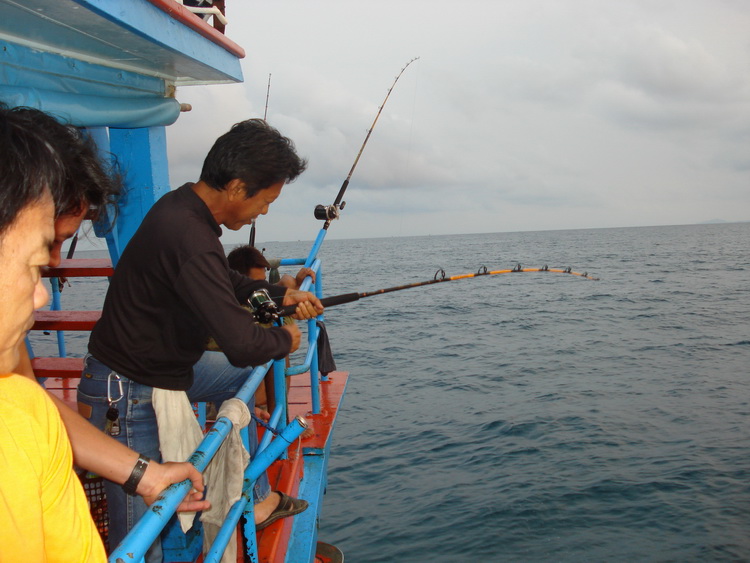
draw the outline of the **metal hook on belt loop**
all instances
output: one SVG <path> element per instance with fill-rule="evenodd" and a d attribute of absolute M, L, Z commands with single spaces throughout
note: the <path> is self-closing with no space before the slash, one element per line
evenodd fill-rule
<path fill-rule="evenodd" d="M 121 400 L 124 396 L 123 386 L 122 381 L 119 375 L 115 372 L 111 372 L 108 376 L 107 383 L 107 398 L 110 405 Z M 111 386 L 111 382 L 114 377 L 118 385 L 119 397 L 115 399 L 112 399 L 110 391 Z"/>

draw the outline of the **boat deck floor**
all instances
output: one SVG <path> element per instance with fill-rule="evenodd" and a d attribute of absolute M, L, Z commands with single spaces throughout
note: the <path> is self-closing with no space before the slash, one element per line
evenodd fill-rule
<path fill-rule="evenodd" d="M 320 383 L 320 414 L 311 414 L 309 373 L 293 376 L 288 396 L 289 417 L 300 415 L 304 417 L 311 432 L 289 448 L 289 459 L 276 461 L 268 470 L 268 475 L 272 489 L 279 490 L 294 496 L 300 496 L 311 503 L 311 507 L 304 513 L 295 517 L 280 520 L 258 533 L 259 561 L 263 563 L 288 561 L 287 547 L 293 540 L 294 526 L 301 528 L 317 527 L 317 519 L 320 509 L 315 498 L 309 498 L 304 494 L 300 495 L 300 484 L 305 477 L 305 466 L 304 459 L 310 451 L 315 455 L 328 451 L 337 414 L 347 385 L 348 373 L 332 371 L 327 380 Z M 305 531 L 300 530 L 302 536 L 309 538 L 309 530 Z M 315 542 L 310 547 L 314 554 Z M 305 526 L 305 519 L 309 525 Z"/>

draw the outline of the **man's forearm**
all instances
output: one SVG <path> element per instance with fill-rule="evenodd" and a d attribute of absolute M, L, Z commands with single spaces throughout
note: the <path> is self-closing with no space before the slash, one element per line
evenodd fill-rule
<path fill-rule="evenodd" d="M 75 464 L 80 467 L 112 481 L 122 484 L 127 480 L 134 465 L 138 458 L 138 454 L 96 428 L 79 414 L 54 395 L 49 394 L 57 407 L 65 426 L 72 445 Z"/>

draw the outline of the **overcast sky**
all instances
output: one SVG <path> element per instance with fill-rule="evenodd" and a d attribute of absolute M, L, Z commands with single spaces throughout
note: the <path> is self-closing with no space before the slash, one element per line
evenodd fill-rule
<path fill-rule="evenodd" d="M 268 75 L 272 74 L 267 120 L 295 142 L 299 153 L 309 159 L 308 171 L 282 191 L 282 196 L 258 222 L 258 241 L 312 239 L 322 224 L 313 218 L 314 205 L 332 203 L 395 76 L 410 59 L 420 57 L 403 74 L 384 109 L 351 180 L 341 220 L 331 226 L 329 237 L 343 238 L 682 224 L 716 220 L 750 221 L 750 5 L 744 0 L 621 0 L 352 1 L 236 0 L 227 2 L 228 36 L 245 48 L 244 84 L 178 88 L 177 99 L 194 107 L 168 129 L 172 186 L 198 178 L 203 158 L 215 139 L 237 121 L 264 115 Z M 224 243 L 247 241 L 249 226 L 238 234 L 223 236 Z"/>

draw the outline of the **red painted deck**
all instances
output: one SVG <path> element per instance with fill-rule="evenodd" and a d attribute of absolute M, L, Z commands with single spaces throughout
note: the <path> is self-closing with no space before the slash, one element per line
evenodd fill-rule
<path fill-rule="evenodd" d="M 329 381 L 320 383 L 321 414 L 311 415 L 310 388 L 310 374 L 306 373 L 293 376 L 288 399 L 290 417 L 301 415 L 305 418 L 312 432 L 310 436 L 298 440 L 290 450 L 288 459 L 276 462 L 267 470 L 272 489 L 281 490 L 291 495 L 296 494 L 304 474 L 304 457 L 301 450 L 305 448 L 324 449 L 331 436 L 334 424 L 346 386 L 349 373 L 341 372 L 329 373 Z M 258 533 L 259 563 L 280 563 L 285 561 L 286 548 L 292 529 L 293 519 L 287 518 L 276 522 Z"/>

